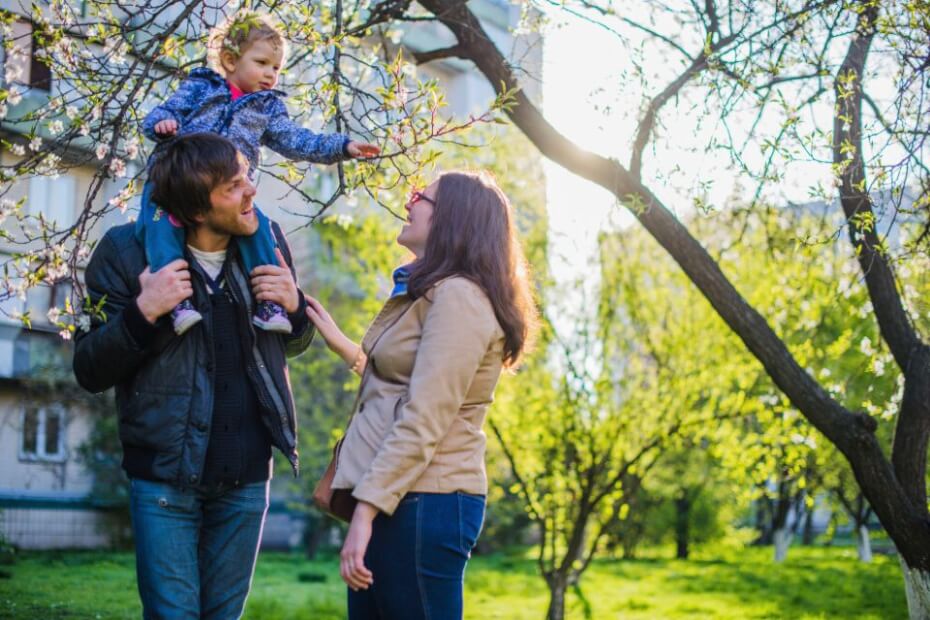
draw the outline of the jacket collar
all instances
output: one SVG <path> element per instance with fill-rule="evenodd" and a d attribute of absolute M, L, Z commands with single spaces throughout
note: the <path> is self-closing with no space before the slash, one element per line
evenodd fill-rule
<path fill-rule="evenodd" d="M 223 89 L 229 91 L 228 83 L 222 75 L 208 67 L 198 67 L 190 71 L 189 76 L 206 80 L 214 87 Z M 274 95 L 280 97 L 288 97 L 287 93 L 281 90 L 275 89 L 270 89 L 251 93 L 247 93 L 236 101 L 239 101 L 260 96 Z"/>

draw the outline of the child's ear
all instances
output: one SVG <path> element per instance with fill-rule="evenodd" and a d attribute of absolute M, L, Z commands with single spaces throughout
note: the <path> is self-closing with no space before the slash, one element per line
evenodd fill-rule
<path fill-rule="evenodd" d="M 220 54 L 219 59 L 223 69 L 227 74 L 233 72 L 235 69 L 238 59 L 230 50 L 223 50 Z"/>

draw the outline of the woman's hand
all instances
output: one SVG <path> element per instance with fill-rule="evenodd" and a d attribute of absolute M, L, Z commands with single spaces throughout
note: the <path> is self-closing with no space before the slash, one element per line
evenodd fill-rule
<path fill-rule="evenodd" d="M 307 306 L 307 316 L 316 327 L 330 349 L 338 353 L 337 346 L 344 340 L 348 340 L 334 320 L 318 300 L 308 295 L 305 295 Z"/>
<path fill-rule="evenodd" d="M 340 575 L 352 590 L 367 589 L 373 582 L 373 576 L 370 570 L 364 565 L 364 558 L 372 533 L 372 522 L 379 512 L 377 508 L 366 502 L 359 502 L 356 507 L 340 554 Z"/>
<path fill-rule="evenodd" d="M 329 349 L 337 354 L 351 367 L 355 368 L 360 352 L 359 345 L 350 340 L 342 331 L 320 302 L 309 295 L 305 295 L 307 303 L 307 315 L 324 339 Z"/>

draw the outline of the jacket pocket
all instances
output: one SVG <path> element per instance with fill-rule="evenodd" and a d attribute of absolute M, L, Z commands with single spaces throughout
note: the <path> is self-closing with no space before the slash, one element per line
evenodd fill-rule
<path fill-rule="evenodd" d="M 164 451 L 180 451 L 183 445 L 188 423 L 191 400 L 191 392 L 174 392 L 163 390 L 150 390 L 141 389 L 131 392 L 123 414 L 120 419 L 119 430 L 120 439 L 127 444 Z"/>

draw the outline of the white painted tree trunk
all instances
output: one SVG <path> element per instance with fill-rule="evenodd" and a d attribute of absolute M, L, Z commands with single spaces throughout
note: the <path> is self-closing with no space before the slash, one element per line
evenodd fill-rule
<path fill-rule="evenodd" d="M 904 579 L 910 620 L 930 620 L 930 572 L 908 567 L 902 557 L 900 561 Z"/>
<path fill-rule="evenodd" d="M 873 557 L 869 533 L 868 528 L 864 525 L 862 525 L 857 528 L 857 550 L 860 561 L 865 562 L 872 562 Z"/>
<path fill-rule="evenodd" d="M 792 537 L 792 533 L 790 529 L 786 527 L 784 528 L 776 529 L 773 534 L 773 538 L 775 554 L 775 562 L 779 563 L 784 561 L 786 558 L 788 549 L 790 545 Z"/>

